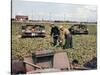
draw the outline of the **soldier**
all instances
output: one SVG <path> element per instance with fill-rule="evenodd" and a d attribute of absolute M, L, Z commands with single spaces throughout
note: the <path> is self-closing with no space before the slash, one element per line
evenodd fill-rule
<path fill-rule="evenodd" d="M 64 31 L 60 29 L 60 33 L 59 40 L 59 46 L 63 47 L 64 41 Z M 62 27 L 63 26 L 59 27 L 62 28 Z"/>
<path fill-rule="evenodd" d="M 73 48 L 72 41 L 72 36 L 69 30 L 64 28 L 63 26 L 60 26 L 60 31 L 63 31 L 63 35 L 65 36 L 65 43 L 63 47 L 64 49 L 69 48 Z"/>
<path fill-rule="evenodd" d="M 59 29 L 56 25 L 55 27 L 54 24 L 52 24 L 51 33 L 50 35 L 53 37 L 53 44 L 55 47 L 58 43 L 58 41 L 60 33 Z"/>

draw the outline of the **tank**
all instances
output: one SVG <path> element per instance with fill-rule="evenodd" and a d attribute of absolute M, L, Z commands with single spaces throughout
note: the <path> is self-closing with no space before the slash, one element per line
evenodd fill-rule
<path fill-rule="evenodd" d="M 45 37 L 45 27 L 42 25 L 24 25 L 26 26 L 22 26 L 22 29 L 21 34 L 23 38 L 26 37 Z"/>
<path fill-rule="evenodd" d="M 24 60 L 12 60 L 12 74 L 20 74 L 20 73 L 24 74 L 27 73 L 25 74 L 29 73 L 27 74 L 38 73 L 51 72 L 55 72 L 67 70 L 70 70 L 70 66 L 69 61 L 67 55 L 67 53 L 63 51 L 61 52 L 54 52 L 50 50 L 38 50 L 34 52 L 34 54 L 33 52 L 31 56 L 27 56 L 24 58 L 22 59 Z"/>
<path fill-rule="evenodd" d="M 79 61 L 76 59 L 73 60 L 72 63 L 70 63 L 67 55 L 66 51 L 54 52 L 51 50 L 39 50 L 35 51 L 35 52 L 30 55 L 32 56 L 27 56 L 22 59 L 18 60 L 12 60 L 11 73 L 14 74 L 29 74 L 40 73 L 55 72 L 65 71 L 74 70 L 88 70 L 91 68 L 79 67 L 78 68 Z"/>
<path fill-rule="evenodd" d="M 72 34 L 88 34 L 88 29 L 86 25 L 80 24 L 76 24 L 74 25 L 69 28 L 69 30 L 71 33 Z"/>

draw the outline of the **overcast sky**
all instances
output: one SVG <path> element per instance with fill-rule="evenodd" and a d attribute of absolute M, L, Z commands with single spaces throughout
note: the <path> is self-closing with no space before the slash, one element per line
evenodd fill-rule
<path fill-rule="evenodd" d="M 40 20 L 44 19 L 45 20 L 64 20 L 79 21 L 90 21 L 94 22 L 97 21 L 97 8 L 96 6 L 86 5 L 69 4 L 58 3 L 40 2 L 36 2 L 24 0 L 12 0 L 12 16 L 14 19 L 15 15 L 25 15 L 29 16 L 29 19 Z"/>

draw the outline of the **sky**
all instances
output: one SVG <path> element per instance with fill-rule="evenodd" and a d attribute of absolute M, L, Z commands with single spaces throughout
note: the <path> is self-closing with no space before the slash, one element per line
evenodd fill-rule
<path fill-rule="evenodd" d="M 76 21 L 81 21 L 96 22 L 97 20 L 97 6 L 91 5 L 71 4 L 64 3 L 60 3 L 44 2 L 29 1 L 25 0 L 12 0 L 12 18 L 15 18 L 16 15 L 25 15 L 29 16 L 29 19 L 32 20 L 61 20 Z"/>

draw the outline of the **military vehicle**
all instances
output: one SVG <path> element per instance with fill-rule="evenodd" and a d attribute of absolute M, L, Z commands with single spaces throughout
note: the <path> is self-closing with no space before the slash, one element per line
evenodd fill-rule
<path fill-rule="evenodd" d="M 80 68 L 76 66 L 78 64 L 78 61 L 77 63 L 75 59 L 72 64 L 75 65 L 75 67 L 70 64 L 69 61 L 68 56 L 67 58 L 67 53 L 65 51 L 55 52 L 54 52 L 50 50 L 38 50 L 34 52 L 34 54 L 33 52 L 31 56 L 28 56 L 20 60 L 12 60 L 12 68 L 11 73 L 14 74 L 29 74 L 38 73 L 53 72 L 66 71 L 75 69 L 73 70 L 86 70 L 86 68 Z"/>
<path fill-rule="evenodd" d="M 21 30 L 22 34 L 22 37 L 45 37 L 45 32 L 46 34 L 45 29 L 46 28 L 42 25 L 24 25 L 26 26 L 22 26 L 22 32 Z"/>
<path fill-rule="evenodd" d="M 57 72 L 63 70 L 69 70 L 70 68 L 70 66 L 68 58 L 66 52 L 60 52 L 54 53 L 53 51 L 47 50 L 45 50 L 41 51 L 43 50 L 39 50 L 37 51 L 33 53 L 32 52 L 32 56 L 28 56 L 26 57 L 22 60 L 12 60 L 12 74 L 21 74 L 30 73 L 28 74 L 33 73 L 37 73 L 52 72 Z"/>
<path fill-rule="evenodd" d="M 88 34 L 88 29 L 86 25 L 80 24 L 75 24 L 69 28 L 69 31 L 73 34 Z"/>

